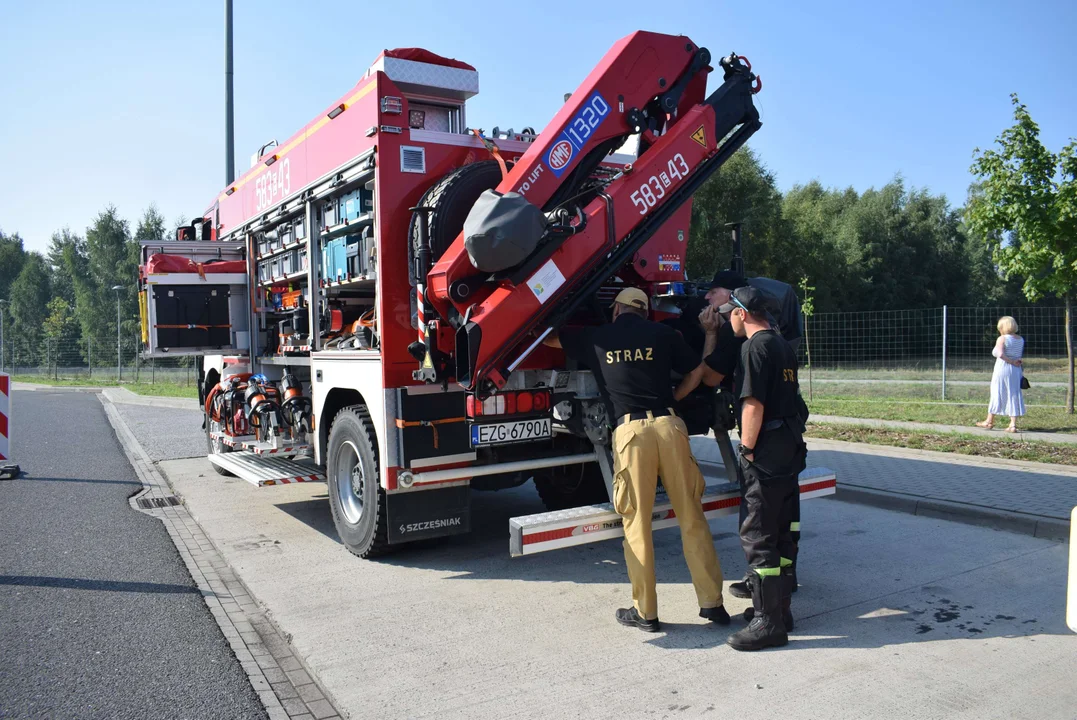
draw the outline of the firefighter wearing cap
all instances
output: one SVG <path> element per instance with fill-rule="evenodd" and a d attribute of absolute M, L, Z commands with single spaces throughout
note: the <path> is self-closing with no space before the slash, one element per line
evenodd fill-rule
<path fill-rule="evenodd" d="M 740 361 L 742 346 L 747 338 L 736 336 L 731 323 L 724 322 L 718 308 L 730 302 L 732 291 L 748 285 L 746 279 L 734 270 L 717 271 L 705 296 L 708 306 L 699 313 L 699 322 L 705 333 L 703 354 L 706 365 L 704 379 L 706 385 L 719 388 L 718 399 L 720 403 L 732 397 L 735 371 Z M 791 561 L 788 572 L 791 576 L 793 593 L 797 590 L 796 566 L 799 548 L 800 532 L 800 502 L 798 493 L 795 500 L 790 525 L 792 546 L 788 551 L 788 557 Z M 750 578 L 751 569 L 741 581 L 731 583 L 728 593 L 739 598 L 751 598 Z M 740 507 L 740 522 L 744 523 L 746 508 L 743 498 Z M 768 320 L 773 326 L 773 315 L 768 315 Z M 731 428 L 717 428 L 716 431 L 731 430 Z M 741 482 L 742 493 L 744 488 Z"/>
<path fill-rule="evenodd" d="M 806 449 L 803 440 L 796 358 L 791 346 L 772 326 L 767 318 L 768 300 L 762 292 L 749 286 L 736 289 L 718 312 L 728 317 L 735 335 L 745 339 L 734 377 L 734 393 L 737 401 L 741 439 L 739 458 L 743 487 L 744 518 L 740 527 L 741 542 L 749 561 L 749 583 L 753 603 L 749 626 L 730 636 L 728 643 L 736 650 L 754 650 L 787 644 L 787 634 L 792 625 L 790 564 L 793 545 L 790 528 L 795 504 L 799 499 L 798 475 L 805 465 Z"/>
<path fill-rule="evenodd" d="M 700 358 L 673 328 L 648 320 L 648 295 L 635 287 L 620 291 L 613 304 L 613 322 L 602 326 L 568 331 L 545 341 L 592 369 L 614 412 L 613 450 L 615 463 L 614 506 L 623 519 L 625 560 L 632 589 L 633 607 L 616 610 L 617 621 L 652 633 L 659 629 L 651 519 L 659 475 L 678 519 L 684 552 L 700 608 L 700 617 L 723 625 L 729 623 L 729 615 L 723 606 L 721 570 L 701 501 L 706 483 L 691 452 L 687 428 L 672 410 L 675 400 L 680 400 L 700 384 L 704 370 Z M 673 371 L 685 376 L 674 391 L 671 381 Z"/>

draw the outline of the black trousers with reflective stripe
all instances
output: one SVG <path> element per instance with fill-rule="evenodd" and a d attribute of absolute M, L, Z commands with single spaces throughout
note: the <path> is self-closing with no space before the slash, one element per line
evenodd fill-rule
<path fill-rule="evenodd" d="M 752 463 L 740 457 L 741 493 L 740 536 L 749 566 L 753 568 L 778 568 L 782 557 L 795 560 L 799 535 L 795 538 L 790 524 L 799 521 L 799 486 L 798 477 L 802 442 L 793 431 L 785 427 L 760 434 Z"/>
<path fill-rule="evenodd" d="M 794 566 L 796 563 L 799 550 L 799 544 L 801 533 L 799 529 L 800 525 L 800 502 L 799 483 L 794 497 L 791 518 L 791 527 L 794 522 L 797 529 L 790 529 L 791 542 L 792 544 L 788 554 L 782 555 L 793 561 Z M 745 501 L 745 483 L 742 478 L 740 485 L 741 502 L 739 506 L 739 526 L 743 526 L 747 513 L 747 504 Z M 743 478 L 743 470 L 737 473 Z"/>

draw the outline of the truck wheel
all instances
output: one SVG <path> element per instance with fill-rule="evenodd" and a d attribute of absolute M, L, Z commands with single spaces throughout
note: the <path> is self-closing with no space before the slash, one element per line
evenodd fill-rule
<path fill-rule="evenodd" d="M 206 417 L 206 434 L 208 454 L 224 454 L 232 451 L 232 448 L 226 445 L 219 439 L 213 439 L 210 434 L 211 432 L 211 421 Z M 234 475 L 231 472 L 211 463 L 215 472 L 223 476 L 230 477 Z"/>
<path fill-rule="evenodd" d="M 349 551 L 362 558 L 369 558 L 386 553 L 389 549 L 387 534 L 386 497 L 379 481 L 379 468 L 376 436 L 368 414 L 362 405 L 343 408 L 333 420 L 328 439 L 326 470 L 329 498 L 336 530 L 342 542 Z"/>
<path fill-rule="evenodd" d="M 551 511 L 604 503 L 610 501 L 600 469 L 596 463 L 583 463 L 585 464 L 570 465 L 537 472 L 533 478 L 539 495 L 547 509 Z"/>

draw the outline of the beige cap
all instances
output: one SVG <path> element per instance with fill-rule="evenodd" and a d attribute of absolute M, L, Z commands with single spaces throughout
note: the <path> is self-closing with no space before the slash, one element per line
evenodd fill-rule
<path fill-rule="evenodd" d="M 647 310 L 649 305 L 649 300 L 647 295 L 643 290 L 633 287 L 629 287 L 620 291 L 614 300 L 614 304 L 618 303 L 623 305 L 635 307 L 642 310 Z"/>

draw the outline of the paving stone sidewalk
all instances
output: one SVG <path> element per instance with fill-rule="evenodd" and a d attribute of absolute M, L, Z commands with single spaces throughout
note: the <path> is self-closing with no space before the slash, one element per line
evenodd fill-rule
<path fill-rule="evenodd" d="M 810 440 L 808 464 L 812 467 L 827 467 L 837 472 L 839 496 L 845 490 L 859 501 L 920 514 L 949 515 L 1018 532 L 1063 539 L 1071 512 L 1077 504 L 1077 467 L 987 458 L 838 441 Z M 712 436 L 692 438 L 692 450 L 709 475 L 720 476 L 721 456 Z M 884 495 L 893 498 L 892 502 L 882 501 Z"/>

